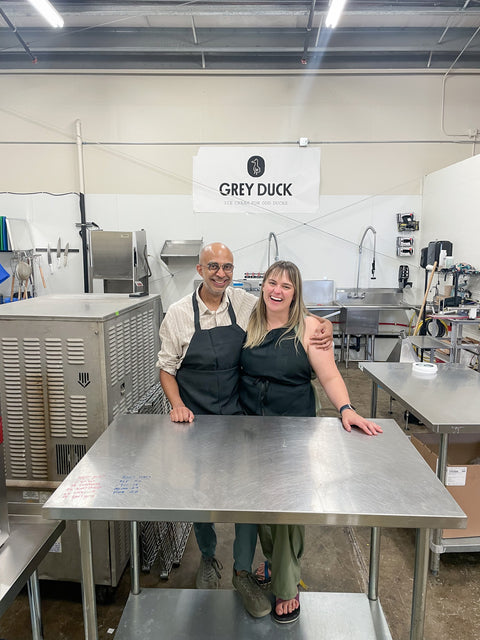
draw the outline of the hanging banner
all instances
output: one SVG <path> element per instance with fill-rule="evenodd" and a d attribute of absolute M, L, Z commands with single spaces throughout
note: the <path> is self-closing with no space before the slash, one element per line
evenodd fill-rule
<path fill-rule="evenodd" d="M 193 210 L 197 213 L 228 213 L 232 212 L 249 213 L 264 211 L 279 213 L 314 213 L 318 211 L 319 203 L 320 171 L 320 150 L 315 148 L 293 147 L 267 147 L 263 148 L 245 147 L 201 147 L 193 160 Z"/>

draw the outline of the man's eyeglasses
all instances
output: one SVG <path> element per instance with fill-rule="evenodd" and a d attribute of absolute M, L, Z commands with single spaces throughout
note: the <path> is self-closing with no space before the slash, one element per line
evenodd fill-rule
<path fill-rule="evenodd" d="M 209 271 L 210 272 L 215 273 L 219 271 L 221 269 L 226 273 L 232 273 L 234 269 L 234 265 L 232 263 L 228 263 L 220 264 L 216 262 L 210 262 L 206 264 L 208 265 L 201 265 L 202 267 L 206 267 Z"/>

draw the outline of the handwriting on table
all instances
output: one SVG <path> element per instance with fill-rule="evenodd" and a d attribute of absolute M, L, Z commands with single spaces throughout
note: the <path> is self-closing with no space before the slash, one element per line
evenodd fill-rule
<path fill-rule="evenodd" d="M 102 475 L 98 475 L 87 475 L 81 476 L 76 479 L 75 483 L 65 488 L 61 496 L 70 500 L 94 498 L 102 486 Z M 120 495 L 135 494 L 139 493 L 140 487 L 143 481 L 151 479 L 151 475 L 131 475 L 123 474 L 116 482 L 112 490 L 112 495 Z"/>
<path fill-rule="evenodd" d="M 76 499 L 82 499 L 93 498 L 96 494 L 101 485 L 102 475 L 85 475 L 78 478 L 73 485 L 66 487 L 62 494 L 62 497 L 75 500 Z"/>
<path fill-rule="evenodd" d="M 151 475 L 123 475 L 119 480 L 117 486 L 113 490 L 113 495 L 134 494 L 139 493 L 140 486 L 142 482 L 151 478 Z"/>

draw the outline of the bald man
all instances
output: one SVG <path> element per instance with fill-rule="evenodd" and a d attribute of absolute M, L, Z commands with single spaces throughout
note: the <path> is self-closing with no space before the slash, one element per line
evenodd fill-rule
<path fill-rule="evenodd" d="M 258 298 L 244 290 L 231 287 L 234 267 L 232 251 L 223 244 L 216 242 L 204 247 L 200 253 L 197 271 L 203 280 L 196 291 L 170 306 L 160 328 L 161 345 L 157 365 L 160 369 L 160 381 L 172 408 L 170 415 L 172 422 L 192 422 L 195 415 L 243 415 L 238 396 L 239 362 L 249 318 Z M 266 616 L 271 610 L 271 601 L 258 585 L 251 572 L 257 537 L 257 524 L 235 524 L 233 584 L 240 594 L 247 611 L 254 617 Z M 214 523 L 194 523 L 194 531 L 202 556 L 196 578 L 196 588 L 217 588 L 222 566 L 215 556 L 216 536 Z M 319 328 L 314 343 L 321 348 L 328 348 L 332 345 L 333 332 L 331 322 L 319 318 Z"/>

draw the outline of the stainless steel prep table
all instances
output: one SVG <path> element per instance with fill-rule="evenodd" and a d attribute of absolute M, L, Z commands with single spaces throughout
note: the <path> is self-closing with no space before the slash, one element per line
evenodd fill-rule
<path fill-rule="evenodd" d="M 24 585 L 28 582 L 28 594 L 30 606 L 33 639 L 38 640 L 42 639 L 41 621 L 40 598 L 37 571 L 37 567 L 62 532 L 65 528 L 65 521 L 47 521 L 39 515 L 9 515 L 10 534 L 5 543 L 0 549 L 0 617 L 6 611 Z"/>
<path fill-rule="evenodd" d="M 449 434 L 458 433 L 480 433 L 480 374 L 463 365 L 453 363 L 437 364 L 437 374 L 433 376 L 420 376 L 412 373 L 412 363 L 381 363 L 361 363 L 360 368 L 373 379 L 371 411 L 372 417 L 376 417 L 378 387 L 380 386 L 423 422 L 425 426 L 433 432 L 440 434 L 440 444 L 437 474 L 440 480 L 445 484 Z M 468 538 L 442 539 L 440 530 L 436 530 L 433 537 L 431 569 L 436 574 L 439 569 L 439 554 L 446 551 L 455 552 L 480 551 L 480 537 Z"/>
<path fill-rule="evenodd" d="M 423 638 L 423 633 L 430 527 L 465 527 L 466 517 L 393 420 L 381 420 L 385 434 L 372 438 L 356 430 L 347 434 L 338 418 L 303 418 L 236 416 L 198 416 L 191 425 L 172 424 L 168 416 L 150 415 L 121 415 L 107 429 L 42 508 L 46 516 L 79 520 L 84 580 L 84 610 L 86 639 L 97 638 L 89 519 L 130 520 L 135 534 L 135 520 L 151 520 L 278 523 L 298 523 L 341 526 L 373 526 L 368 599 L 366 594 L 302 594 L 305 611 L 298 623 L 287 631 L 274 624 L 269 617 L 257 621 L 244 612 L 235 592 L 151 589 L 138 594 L 138 561 L 134 561 L 132 591 L 115 638 L 132 640 L 159 637 L 160 629 L 170 640 L 188 637 L 205 638 L 229 638 L 229 625 L 236 624 L 236 638 L 336 638 L 341 637 L 391 639 L 377 596 L 381 526 L 417 528 L 417 536 L 411 631 L 411 640 Z M 338 635 L 340 625 L 347 625 L 348 634 Z M 328 606 L 328 616 L 319 615 Z M 210 606 L 217 597 L 219 607 Z"/>

